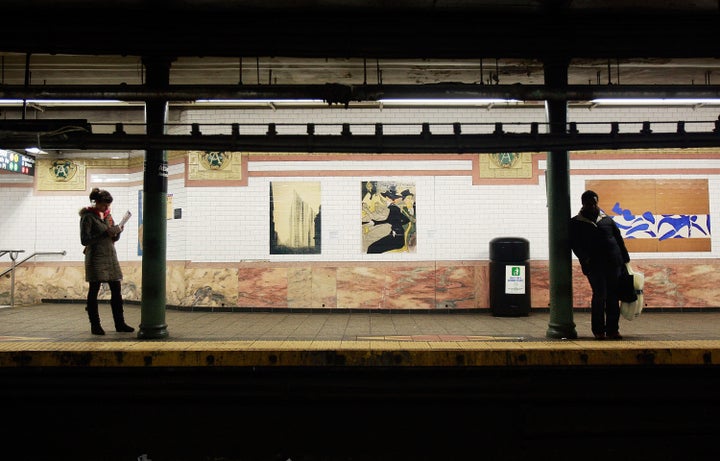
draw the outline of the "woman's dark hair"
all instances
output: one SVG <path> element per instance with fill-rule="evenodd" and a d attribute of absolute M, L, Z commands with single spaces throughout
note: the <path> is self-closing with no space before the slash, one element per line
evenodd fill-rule
<path fill-rule="evenodd" d="M 110 204 L 113 200 L 112 195 L 108 191 L 97 188 L 93 188 L 89 196 L 90 200 L 96 202 L 96 203 L 101 202 Z"/>

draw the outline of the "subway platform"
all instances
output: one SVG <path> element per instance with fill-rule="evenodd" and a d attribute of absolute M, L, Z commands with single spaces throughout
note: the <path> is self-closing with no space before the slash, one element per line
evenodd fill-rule
<path fill-rule="evenodd" d="M 0 309 L 0 377 L 4 385 L 5 448 L 15 459 L 202 460 L 369 460 L 524 459 L 531 457 L 562 459 L 716 459 L 716 435 L 720 429 L 720 311 L 645 312 L 635 321 L 621 320 L 622 341 L 597 341 L 591 336 L 589 312 L 574 313 L 578 339 L 546 339 L 549 312 L 534 312 L 525 317 L 494 317 L 490 313 L 272 312 L 223 312 L 166 310 L 167 339 L 139 340 L 136 333 L 114 333 L 109 305 L 100 305 L 106 336 L 92 336 L 83 304 L 44 304 Z M 140 323 L 140 306 L 126 305 L 126 322 L 134 327 Z"/>

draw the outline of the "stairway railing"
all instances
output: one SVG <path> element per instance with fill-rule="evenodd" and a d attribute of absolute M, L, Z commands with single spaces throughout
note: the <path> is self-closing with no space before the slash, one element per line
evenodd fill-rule
<path fill-rule="evenodd" d="M 55 252 L 36 252 L 18 262 L 15 262 L 20 254 L 25 252 L 25 250 L 0 250 L 0 257 L 1 257 L 8 253 L 13 264 L 9 268 L 0 273 L 0 277 L 6 276 L 6 274 L 10 274 L 11 279 L 10 296 L 10 304 L 7 306 L 0 306 L 1 307 L 14 307 L 15 279 L 15 272 L 16 268 L 23 264 L 23 263 L 36 256 L 43 255 L 66 255 L 66 250 Z"/>

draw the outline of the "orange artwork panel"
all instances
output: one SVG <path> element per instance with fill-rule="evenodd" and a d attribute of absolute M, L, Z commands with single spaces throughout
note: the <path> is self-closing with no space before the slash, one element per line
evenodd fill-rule
<path fill-rule="evenodd" d="M 628 250 L 632 252 L 711 252 L 710 216 L 708 180 L 704 179 L 646 179 L 634 180 L 623 179 L 619 180 L 586 180 L 586 189 L 594 190 L 599 195 L 599 207 L 615 220 L 624 236 Z"/>

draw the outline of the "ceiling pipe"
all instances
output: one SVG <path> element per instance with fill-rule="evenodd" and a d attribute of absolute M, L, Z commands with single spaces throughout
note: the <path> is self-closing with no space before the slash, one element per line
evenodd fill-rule
<path fill-rule="evenodd" d="M 720 99 L 720 85 L 569 85 L 563 88 L 549 88 L 544 85 L 494 85 L 449 83 L 416 85 L 343 85 L 339 84 L 297 85 L 170 85 L 160 90 L 138 85 L 0 85 L 0 99 L 21 100 L 117 100 L 129 102 L 141 102 L 158 99 L 173 102 L 189 102 L 198 100 L 309 99 L 324 100 L 330 104 L 344 104 L 354 101 L 377 101 L 381 99 L 501 99 L 523 101 L 565 100 L 572 101 L 589 101 L 595 99 L 642 99 L 647 98 Z"/>
<path fill-rule="evenodd" d="M 30 84 L 30 59 L 31 53 L 26 53 L 25 69 L 24 88 L 28 88 Z M 27 113 L 27 102 L 25 98 L 23 98 L 22 113 L 22 119 L 25 120 Z"/>

